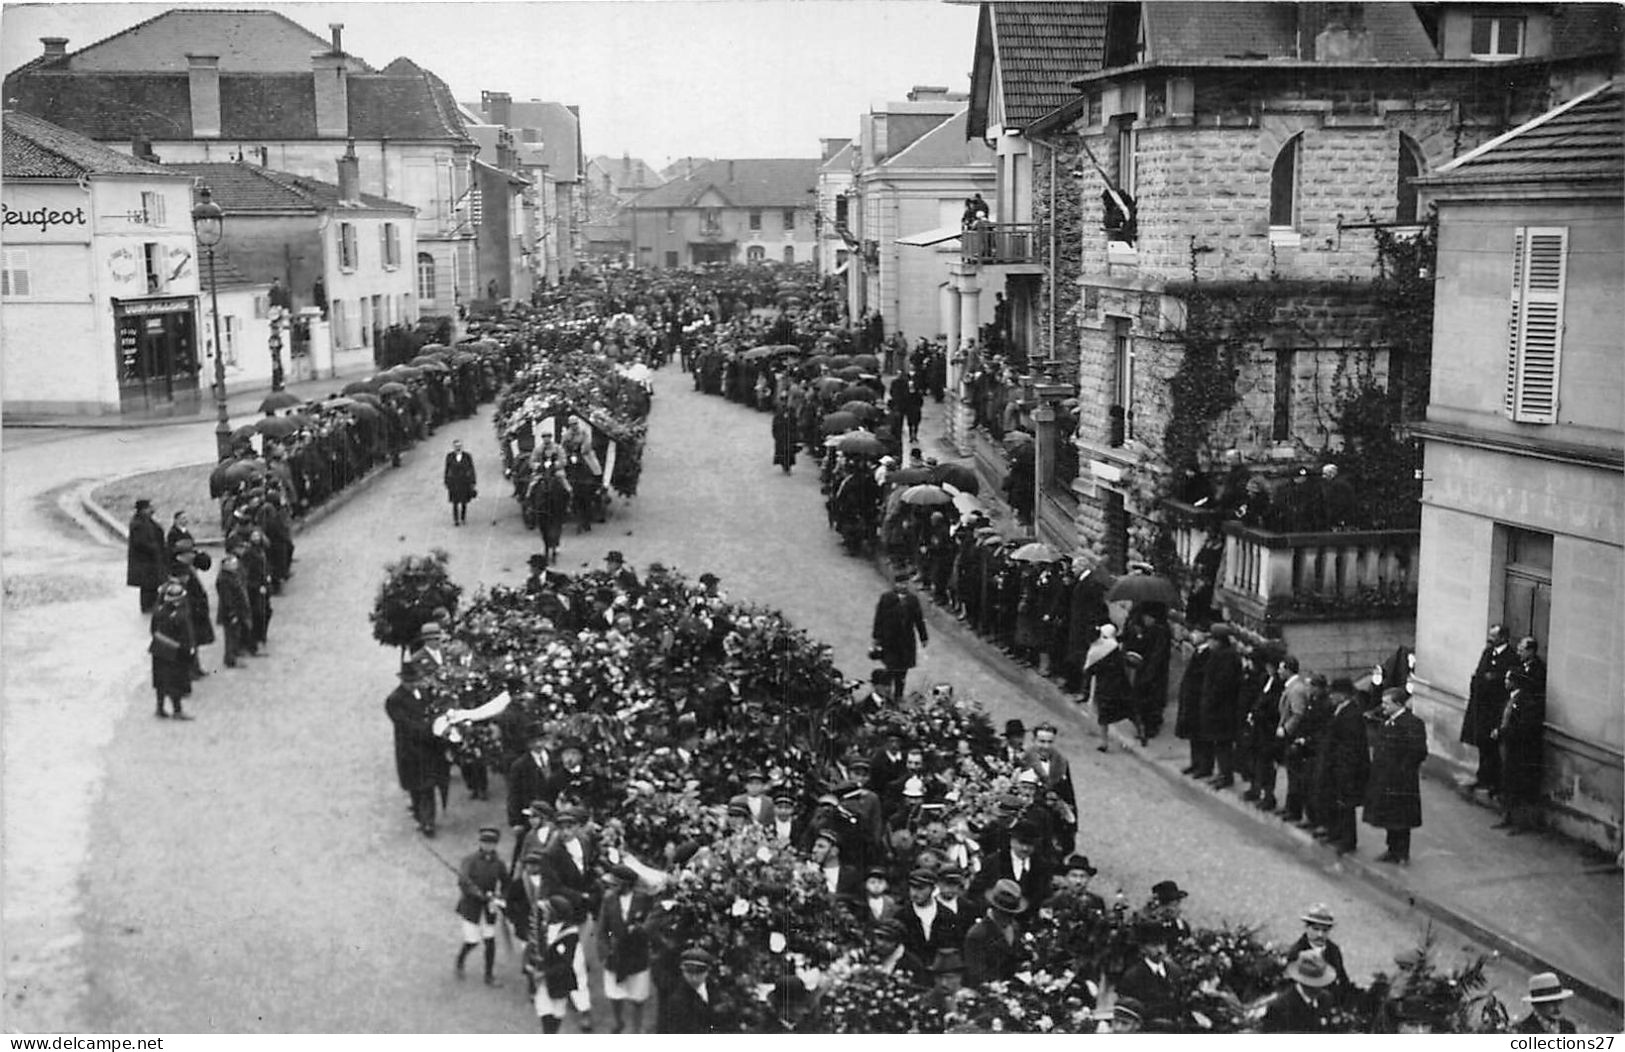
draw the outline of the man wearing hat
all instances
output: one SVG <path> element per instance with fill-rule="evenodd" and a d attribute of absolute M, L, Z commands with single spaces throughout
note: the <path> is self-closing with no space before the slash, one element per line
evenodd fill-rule
<path fill-rule="evenodd" d="M 1556 974 L 1551 972 L 1542 972 L 1531 976 L 1529 980 L 1529 992 L 1522 999 L 1531 1005 L 1531 1013 L 1513 1025 L 1513 1032 L 1535 1034 L 1572 1034 L 1577 1032 L 1575 1023 L 1563 1017 L 1563 1002 L 1573 996 L 1573 991 L 1564 987 Z"/>
<path fill-rule="evenodd" d="M 988 913 L 974 923 L 966 933 L 962 948 L 965 965 L 965 982 L 972 986 L 1013 978 L 1021 962 L 1021 930 L 1019 918 L 1028 911 L 1030 905 L 1016 881 L 1002 878 L 989 887 L 985 896 Z"/>
<path fill-rule="evenodd" d="M 797 801 L 795 795 L 787 789 L 782 788 L 772 794 L 773 808 L 771 818 L 766 827 L 768 834 L 779 843 L 790 845 L 800 845 L 803 841 L 805 830 L 805 821 L 797 812 Z"/>
<path fill-rule="evenodd" d="M 1210 634 L 1212 646 L 1204 670 L 1195 726 L 1192 731 L 1193 778 L 1210 778 L 1213 789 L 1225 789 L 1234 784 L 1233 753 L 1243 675 L 1241 655 L 1233 643 L 1233 632 L 1228 624 L 1213 624 Z"/>
<path fill-rule="evenodd" d="M 168 557 L 164 530 L 154 517 L 150 500 L 143 498 L 135 501 L 133 515 L 128 526 L 127 555 L 127 586 L 139 588 L 139 607 L 141 613 L 150 613 L 157 603 L 159 588 L 166 581 Z"/>
<path fill-rule="evenodd" d="M 184 585 L 171 579 L 157 589 L 158 603 L 149 622 L 152 683 L 156 698 L 155 716 L 185 721 L 192 719 L 183 710 L 183 699 L 191 694 L 192 686 L 191 666 L 193 657 L 192 623 L 187 611 Z M 165 710 L 165 698 L 171 700 L 173 716 Z"/>
<path fill-rule="evenodd" d="M 541 846 L 533 845 L 525 848 L 514 865 L 504 901 L 505 911 L 517 939 L 523 943 L 529 943 L 545 926 L 542 910 L 546 897 L 542 887 L 541 868 L 544 860 Z"/>
<path fill-rule="evenodd" d="M 1182 915 L 1183 901 L 1190 895 L 1173 880 L 1163 880 L 1154 885 L 1152 889 L 1152 897 L 1142 910 L 1143 914 L 1157 918 L 1162 923 L 1170 927 L 1176 937 L 1190 932 L 1190 925 Z"/>
<path fill-rule="evenodd" d="M 923 981 L 928 973 L 928 967 L 924 959 L 906 946 L 906 935 L 904 923 L 896 917 L 888 917 L 875 925 L 871 933 L 871 954 L 873 965 L 886 974 L 900 974 L 918 982 Z"/>
<path fill-rule="evenodd" d="M 1120 997 L 1116 999 L 1109 1012 L 1109 1017 L 1105 1022 L 1105 1032 L 1116 1034 L 1129 1034 L 1141 1032 L 1144 1028 L 1143 1006 L 1133 997 Z"/>
<path fill-rule="evenodd" d="M 1266 1008 L 1260 1027 L 1261 1033 L 1282 1033 L 1289 1034 L 1326 1033 L 1332 1031 L 1325 991 L 1337 980 L 1334 971 L 1316 951 L 1301 952 L 1288 966 L 1284 978 L 1291 984 L 1275 995 Z"/>
<path fill-rule="evenodd" d="M 1050 896 L 1045 905 L 1055 902 L 1065 896 L 1077 899 L 1086 911 L 1104 913 L 1106 904 L 1100 896 L 1088 890 L 1089 882 L 1098 871 L 1092 865 L 1088 857 L 1080 854 L 1072 854 L 1063 863 Z"/>
<path fill-rule="evenodd" d="M 1370 773 L 1367 721 L 1357 701 L 1353 682 L 1346 677 L 1332 681 L 1330 693 L 1332 715 L 1321 741 L 1317 811 L 1326 830 L 1325 840 L 1341 854 L 1355 851 L 1357 839 L 1356 808 L 1363 802 Z"/>
<path fill-rule="evenodd" d="M 631 1004 L 632 1033 L 643 1033 L 643 1007 L 652 993 L 650 940 L 645 927 L 653 908 L 652 898 L 637 889 L 637 874 L 626 865 L 616 864 L 606 870 L 604 879 L 608 887 L 601 909 L 596 935 L 597 954 L 604 971 L 604 992 L 614 1016 L 614 1033 L 623 1033 L 623 1004 Z"/>
<path fill-rule="evenodd" d="M 1027 733 L 1024 723 L 1019 717 L 1006 720 L 1002 735 L 1005 747 L 1005 759 L 1015 766 L 1022 766 L 1025 762 L 1027 751 L 1026 741 Z"/>
<path fill-rule="evenodd" d="M 908 874 L 908 903 L 898 911 L 897 917 L 903 929 L 903 942 L 920 960 L 930 960 L 937 951 L 944 948 L 956 948 L 962 943 L 962 933 L 954 930 L 956 918 L 948 916 L 938 905 L 935 895 L 938 874 L 926 868 L 916 868 Z"/>
<path fill-rule="evenodd" d="M 978 874 L 972 890 L 989 887 L 1001 881 L 1008 881 L 1016 885 L 1027 905 L 1022 912 L 1023 919 L 1030 921 L 1040 904 L 1048 898 L 1053 877 L 1053 869 L 1040 850 L 1044 840 L 1043 831 L 1034 823 L 1022 819 L 1010 828 L 1008 841 L 1003 849 L 985 856 L 984 866 Z"/>
<path fill-rule="evenodd" d="M 525 810 L 532 801 L 546 799 L 546 790 L 551 783 L 557 766 L 551 755 L 552 736 L 543 724 L 535 723 L 525 730 L 524 736 L 526 751 L 511 764 L 507 773 L 507 816 L 509 825 L 520 837 L 529 826 Z"/>
<path fill-rule="evenodd" d="M 854 864 L 866 867 L 869 863 L 883 861 L 889 855 L 889 838 L 886 828 L 884 808 L 878 795 L 868 787 L 871 770 L 869 758 L 860 754 L 854 754 L 845 761 L 850 778 L 836 784 L 833 789 L 839 800 L 839 806 L 855 818 L 859 835 L 858 848 L 861 856 L 850 859 Z"/>
<path fill-rule="evenodd" d="M 834 829 L 824 828 L 817 831 L 813 836 L 810 851 L 810 860 L 819 872 L 827 890 L 838 899 L 850 902 L 864 897 L 866 880 L 858 868 L 843 861 L 838 834 Z"/>
<path fill-rule="evenodd" d="M 938 910 L 939 923 L 945 926 L 944 937 L 938 942 L 944 942 L 952 935 L 955 945 L 962 946 L 963 936 L 980 917 L 984 911 L 981 905 L 966 898 L 964 894 L 967 882 L 964 871 L 959 865 L 949 862 L 938 869 L 936 875 L 936 902 Z"/>
<path fill-rule="evenodd" d="M 1308 951 L 1316 952 L 1334 972 L 1335 980 L 1327 993 L 1335 1001 L 1340 1001 L 1352 986 L 1346 971 L 1341 949 L 1329 936 L 1336 920 L 1327 905 L 1315 903 L 1301 918 L 1305 930 L 1288 949 L 1287 956 L 1291 960 Z"/>
<path fill-rule="evenodd" d="M 738 806 L 743 807 L 748 818 L 754 825 L 766 827 L 772 823 L 774 814 L 772 801 L 766 793 L 767 779 L 764 771 L 752 768 L 743 775 L 744 792 L 733 796 L 728 803 L 730 807 Z"/>
<path fill-rule="evenodd" d="M 220 626 L 223 645 L 223 665 L 228 668 L 238 667 L 238 657 L 246 651 L 251 617 L 247 588 L 241 570 L 241 563 L 237 554 L 227 551 L 216 577 L 216 591 L 217 595 L 216 618 Z"/>
<path fill-rule="evenodd" d="M 596 845 L 584 837 L 582 827 L 586 820 L 586 812 L 576 804 L 558 807 L 554 820 L 556 832 L 552 843 L 543 849 L 542 883 L 548 895 L 564 894 L 576 896 L 585 905 L 587 914 L 596 915 L 601 891 L 593 872 L 597 859 Z"/>
<path fill-rule="evenodd" d="M 496 943 L 495 936 L 498 914 L 504 907 L 502 890 L 508 882 L 508 867 L 498 858 L 497 849 L 501 834 L 497 827 L 485 827 L 480 830 L 477 850 L 463 859 L 458 870 L 459 900 L 455 909 L 461 919 L 462 946 L 456 959 L 456 975 L 462 979 L 467 956 L 483 941 L 484 949 L 484 981 L 487 986 L 501 986 L 494 976 Z"/>
<path fill-rule="evenodd" d="M 1132 998 L 1142 1006 L 1140 1013 L 1147 1029 L 1162 1032 L 1183 1032 L 1186 1028 L 1176 992 L 1182 969 L 1167 957 L 1168 945 L 1179 936 L 1177 930 L 1156 916 L 1146 916 L 1135 922 L 1134 935 L 1139 947 L 1138 955 L 1119 977 L 1115 986 L 1119 998 Z"/>
<path fill-rule="evenodd" d="M 640 582 L 636 573 L 626 565 L 623 554 L 617 550 L 611 550 L 606 553 L 605 560 L 605 572 L 609 575 L 616 587 L 625 592 L 634 592 L 640 588 Z"/>
<path fill-rule="evenodd" d="M 1182 774 L 1194 777 L 1208 777 L 1211 773 L 1211 755 L 1196 737 L 1204 679 L 1214 645 L 1208 633 L 1208 625 L 1200 621 L 1187 623 L 1187 642 L 1191 648 L 1178 690 L 1174 730 L 1175 736 L 1189 742 L 1190 762 L 1180 770 Z M 1205 758 L 1209 763 L 1206 774 L 1201 773 L 1201 761 Z"/>
<path fill-rule="evenodd" d="M 477 477 L 475 464 L 471 455 L 463 449 L 461 440 L 453 440 L 452 450 L 445 455 L 443 480 L 453 512 L 455 526 L 465 524 L 468 505 L 476 496 Z"/>
<path fill-rule="evenodd" d="M 881 923 L 893 919 L 898 911 L 897 901 L 889 892 L 890 882 L 887 866 L 876 864 L 865 868 L 862 896 L 851 900 L 851 908 L 860 925 L 867 931 L 871 932 Z"/>
<path fill-rule="evenodd" d="M 695 945 L 683 950 L 679 960 L 682 982 L 675 984 L 660 1004 L 657 1032 L 663 1034 L 705 1034 L 717 1032 L 718 1019 L 717 984 L 713 982 L 715 958 L 702 947 Z"/>
<path fill-rule="evenodd" d="M 409 660 L 402 664 L 399 674 L 399 684 L 386 700 L 386 712 L 393 725 L 396 766 L 399 784 L 409 795 L 413 817 L 424 837 L 435 836 L 435 791 L 446 775 L 445 742 L 433 732 L 434 716 L 425 687 L 423 670 L 416 662 Z"/>
<path fill-rule="evenodd" d="M 529 966 L 537 981 L 533 1001 L 543 1033 L 558 1033 L 565 1018 L 573 1007 L 576 1013 L 578 1032 L 592 1033 L 591 998 L 581 925 L 583 914 L 581 898 L 567 891 L 558 891 L 546 897 L 542 913 L 546 923 L 541 936 L 531 944 Z"/>
<path fill-rule="evenodd" d="M 1381 704 L 1381 720 L 1373 737 L 1371 763 L 1363 816 L 1364 823 L 1386 830 L 1387 850 L 1376 861 L 1406 865 L 1410 858 L 1412 830 L 1422 824 L 1419 771 L 1428 754 L 1426 730 L 1424 722 L 1409 711 L 1407 694 L 1402 687 L 1384 689 Z"/>
<path fill-rule="evenodd" d="M 186 591 L 185 607 L 192 624 L 194 648 L 191 663 L 191 673 L 194 679 L 201 678 L 207 674 L 200 664 L 200 651 L 202 647 L 214 642 L 215 638 L 211 620 L 209 598 L 198 571 L 210 569 L 211 562 L 207 553 L 197 551 L 191 538 L 178 539 L 169 571 L 170 579 L 181 581 Z"/>
<path fill-rule="evenodd" d="M 882 595 L 876 603 L 872 625 L 872 643 L 891 678 L 892 699 L 900 704 L 904 696 L 907 672 L 917 664 L 916 637 L 920 648 L 928 644 L 928 634 L 919 598 L 908 588 L 909 572 L 896 573 L 893 588 Z"/>

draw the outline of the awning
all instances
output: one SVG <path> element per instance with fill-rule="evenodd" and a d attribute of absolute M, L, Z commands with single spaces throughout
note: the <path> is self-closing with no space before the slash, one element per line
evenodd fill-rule
<path fill-rule="evenodd" d="M 964 228 L 957 226 L 939 228 L 908 236 L 897 238 L 895 243 L 903 245 L 919 247 L 929 247 L 960 238 Z"/>

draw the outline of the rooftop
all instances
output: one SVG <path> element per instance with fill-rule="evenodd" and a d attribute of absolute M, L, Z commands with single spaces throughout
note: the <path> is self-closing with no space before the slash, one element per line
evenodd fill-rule
<path fill-rule="evenodd" d="M 1100 67 L 1103 51 L 1107 4 L 1052 0 L 983 3 L 978 28 L 969 133 L 978 138 L 985 133 L 991 108 L 992 70 L 997 69 L 1005 125 L 1019 129 L 1062 105 L 1074 95 L 1070 80 Z"/>
<path fill-rule="evenodd" d="M 819 158 L 800 159 L 749 159 L 717 160 L 696 169 L 691 176 L 672 180 L 639 195 L 630 205 L 636 209 L 693 207 L 708 190 L 715 189 L 731 207 L 803 207 L 809 204 L 809 191 L 816 187 Z"/>
<path fill-rule="evenodd" d="M 119 152 L 78 134 L 28 114 L 7 109 L 3 118 L 3 147 L 0 168 L 7 179 L 72 179 L 101 174 L 172 176 L 182 174 Z"/>
<path fill-rule="evenodd" d="M 1610 183 L 1617 192 L 1625 181 L 1625 94 L 1617 81 L 1609 81 L 1438 168 L 1435 173 L 1419 181 L 1428 184 L 1559 182 L 1600 180 Z"/>
<path fill-rule="evenodd" d="M 210 188 L 214 200 L 228 215 L 261 213 L 272 214 L 303 213 L 308 214 L 347 209 L 378 210 L 411 213 L 415 211 L 412 206 L 362 192 L 359 204 L 341 203 L 339 188 L 336 184 L 238 161 L 226 163 L 189 163 L 163 166 L 166 171 L 188 173 Z"/>

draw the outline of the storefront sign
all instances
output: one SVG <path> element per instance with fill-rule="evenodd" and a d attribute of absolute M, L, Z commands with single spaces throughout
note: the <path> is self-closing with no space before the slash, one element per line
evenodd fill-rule
<path fill-rule="evenodd" d="M 82 227 L 87 224 L 84 206 L 66 209 L 16 207 L 7 203 L 0 203 L 0 213 L 5 228 L 18 227 L 36 230 L 43 234 L 55 228 Z"/>
<path fill-rule="evenodd" d="M 190 312 L 192 308 L 191 298 L 168 298 L 164 299 L 133 301 L 115 301 L 116 309 L 125 316 L 160 314 L 179 312 Z"/>

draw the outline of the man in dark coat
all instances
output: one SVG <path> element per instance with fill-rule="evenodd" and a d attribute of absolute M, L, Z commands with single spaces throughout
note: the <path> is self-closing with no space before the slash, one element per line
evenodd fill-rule
<path fill-rule="evenodd" d="M 1143 1006 L 1142 1017 L 1149 1031 L 1168 1033 L 1188 1031 L 1185 1016 L 1177 991 L 1181 970 L 1167 955 L 1169 943 L 1178 935 L 1175 928 L 1159 919 L 1148 918 L 1136 923 L 1135 934 L 1140 947 L 1140 956 L 1129 965 L 1118 979 L 1115 988 L 1119 998 L 1132 998 Z"/>
<path fill-rule="evenodd" d="M 193 626 L 194 648 L 191 670 L 194 678 L 201 678 L 207 674 L 201 667 L 199 653 L 202 647 L 215 642 L 208 595 L 198 571 L 210 569 L 211 561 L 207 553 L 196 551 L 192 539 L 186 538 L 177 541 L 178 547 L 172 554 L 171 577 L 182 581 L 187 593 L 186 607 Z"/>
<path fill-rule="evenodd" d="M 153 518 L 151 501 L 143 498 L 136 501 L 134 514 L 128 526 L 127 560 L 127 586 L 138 588 L 140 613 L 150 613 L 157 602 L 159 588 L 167 578 L 168 557 L 164 530 Z"/>
<path fill-rule="evenodd" d="M 223 646 L 223 665 L 228 668 L 238 667 L 238 657 L 247 647 L 251 617 L 247 588 L 241 572 L 241 562 L 236 554 L 229 552 L 224 558 L 216 578 L 217 606 L 216 618 L 221 627 Z"/>
<path fill-rule="evenodd" d="M 1304 932 L 1288 949 L 1286 955 L 1289 961 L 1296 960 L 1304 952 L 1312 951 L 1319 954 L 1333 972 L 1335 980 L 1327 990 L 1334 1003 L 1341 1001 L 1353 988 L 1347 972 L 1340 946 L 1330 938 L 1330 933 L 1335 924 L 1335 917 L 1325 904 L 1315 904 L 1300 918 L 1304 924 Z"/>
<path fill-rule="evenodd" d="M 1169 629 L 1156 607 L 1142 606 L 1131 613 L 1123 640 L 1126 659 L 1131 669 L 1137 722 L 1143 735 L 1148 739 L 1156 737 L 1162 729 L 1167 698 L 1171 644 Z"/>
<path fill-rule="evenodd" d="M 1531 1013 L 1512 1026 L 1513 1033 L 1540 1034 L 1572 1034 L 1577 1032 L 1575 1024 L 1562 1016 L 1563 1002 L 1573 996 L 1573 991 L 1565 988 L 1555 972 L 1542 972 L 1531 976 L 1528 981 L 1529 993 L 1522 998 L 1531 1005 Z"/>
<path fill-rule="evenodd" d="M 476 470 L 472 456 L 463 450 L 461 440 L 453 440 L 453 450 L 445 456 L 443 481 L 454 513 L 454 526 L 466 523 L 467 505 L 476 497 Z"/>
<path fill-rule="evenodd" d="M 1016 882 L 1003 878 L 991 886 L 986 897 L 988 912 L 972 924 L 966 933 L 962 948 L 965 970 L 965 984 L 972 987 L 995 981 L 1006 981 L 1014 977 L 1022 958 L 1020 916 L 1029 910 L 1029 905 Z"/>
<path fill-rule="evenodd" d="M 1211 754 L 1207 754 L 1209 769 L 1201 774 L 1198 759 L 1207 751 L 1196 739 L 1196 735 L 1203 684 L 1213 645 L 1207 634 L 1207 626 L 1198 623 L 1189 626 L 1188 641 L 1193 649 L 1187 661 L 1179 688 L 1174 732 L 1176 736 L 1190 742 L 1190 762 L 1180 773 L 1195 777 L 1208 777 L 1211 773 Z"/>
<path fill-rule="evenodd" d="M 557 832 L 552 842 L 544 848 L 541 874 L 543 890 L 549 895 L 562 894 L 575 896 L 584 906 L 588 915 L 597 916 L 602 890 L 595 871 L 597 859 L 596 845 L 581 835 L 581 826 L 586 813 L 575 805 L 559 807 L 555 820 Z"/>
<path fill-rule="evenodd" d="M 1371 768 L 1367 734 L 1367 722 L 1357 702 L 1352 681 L 1338 678 L 1331 685 L 1332 716 L 1321 745 L 1323 759 L 1319 812 L 1326 832 L 1325 840 L 1341 854 L 1354 851 L 1357 841 L 1356 808 L 1363 802 Z"/>
<path fill-rule="evenodd" d="M 1498 624 L 1489 627 L 1486 643 L 1474 671 L 1459 741 L 1477 748 L 1479 760 L 1475 779 L 1469 788 L 1486 790 L 1492 795 L 1498 794 L 1501 787 L 1501 753 L 1492 734 L 1499 726 L 1506 701 L 1505 674 L 1518 663 L 1505 626 Z"/>
<path fill-rule="evenodd" d="M 1233 751 L 1237 721 L 1237 706 L 1242 678 L 1241 656 L 1232 642 L 1232 630 L 1227 624 L 1219 623 L 1211 627 L 1212 647 L 1204 670 L 1196 723 L 1192 738 L 1195 771 L 1193 777 L 1210 778 L 1214 789 L 1224 789 L 1233 785 Z"/>
<path fill-rule="evenodd" d="M 1260 1029 L 1262 1033 L 1305 1034 L 1331 1032 L 1327 999 L 1323 991 L 1335 981 L 1335 973 L 1316 951 L 1305 951 L 1288 965 L 1284 976 L 1291 985 L 1275 995 L 1267 1007 Z"/>
<path fill-rule="evenodd" d="M 516 836 L 522 836 L 528 827 L 526 810 L 534 800 L 548 799 L 546 792 L 555 775 L 557 764 L 550 754 L 551 736 L 543 725 L 535 724 L 525 732 L 527 751 L 516 759 L 509 768 L 506 779 L 507 791 L 506 807 L 508 822 Z"/>
<path fill-rule="evenodd" d="M 187 612 L 184 584 L 172 579 L 164 583 L 158 591 L 159 601 L 151 616 L 149 652 L 151 656 L 152 681 L 156 697 L 155 715 L 160 718 L 171 718 L 164 705 L 166 697 L 172 701 L 173 719 L 185 721 L 192 719 L 183 710 L 183 699 L 191 694 L 191 664 L 195 653 L 191 620 Z"/>
<path fill-rule="evenodd" d="M 1277 734 L 1280 724 L 1282 696 L 1286 678 L 1283 674 L 1282 662 L 1286 655 L 1277 647 L 1267 646 L 1258 648 L 1254 656 L 1262 682 L 1254 694 L 1253 703 L 1247 717 L 1252 756 L 1251 786 L 1243 798 L 1266 811 L 1274 811 L 1277 805 L 1275 790 L 1277 779 L 1277 765 L 1281 758 L 1282 746 Z"/>
<path fill-rule="evenodd" d="M 903 699 L 906 676 L 917 660 L 916 637 L 921 648 L 928 643 L 928 633 L 919 599 L 908 587 L 909 573 L 897 573 L 893 588 L 880 597 L 875 608 L 872 627 L 872 640 L 880 655 L 880 660 L 890 675 L 893 699 L 899 702 Z"/>
<path fill-rule="evenodd" d="M 432 712 L 422 669 L 414 661 L 402 664 L 399 674 L 400 683 L 386 701 L 386 712 L 393 724 L 396 765 L 399 785 L 409 794 L 413 816 L 424 836 L 431 837 L 435 834 L 435 791 L 447 764 L 444 741 L 434 733 Z"/>
<path fill-rule="evenodd" d="M 659 1006 L 657 1032 L 663 1034 L 705 1034 L 717 1032 L 718 1024 L 717 983 L 712 975 L 716 959 L 703 948 L 696 946 L 683 951 L 680 960 L 682 981 L 674 984 L 664 993 Z"/>
<path fill-rule="evenodd" d="M 1403 864 L 1409 862 L 1412 830 L 1422 825 L 1419 768 L 1428 755 L 1426 731 L 1423 721 L 1408 710 L 1408 696 L 1402 687 L 1386 689 L 1382 695 L 1381 718 L 1373 742 L 1371 769 L 1363 816 L 1365 823 L 1386 830 L 1388 849 L 1377 861 Z"/>
<path fill-rule="evenodd" d="M 1542 791 L 1543 747 L 1545 716 L 1545 667 L 1536 652 L 1537 643 L 1533 638 L 1526 637 L 1517 644 L 1521 664 L 1506 674 L 1507 700 L 1500 725 L 1492 734 L 1502 754 L 1501 820 L 1492 828 L 1505 828 L 1509 835 L 1518 835 L 1535 825 Z"/>

